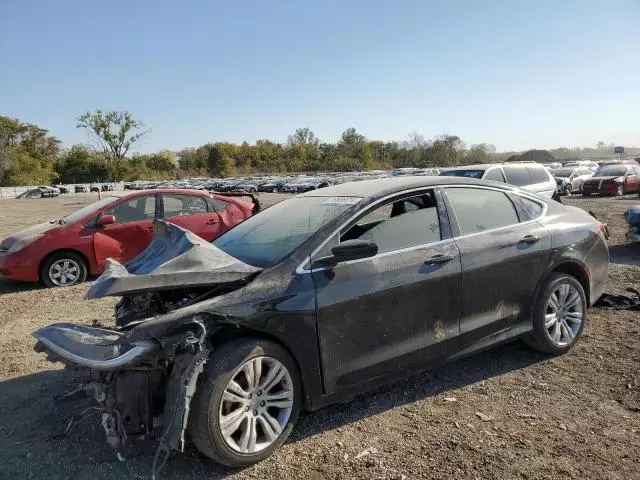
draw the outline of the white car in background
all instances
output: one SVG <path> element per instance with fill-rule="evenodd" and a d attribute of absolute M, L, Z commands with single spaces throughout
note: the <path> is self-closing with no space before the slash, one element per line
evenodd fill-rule
<path fill-rule="evenodd" d="M 599 164 L 595 162 L 591 161 L 571 161 L 573 162 L 568 162 L 557 168 L 567 168 L 571 167 L 575 168 L 580 167 L 585 167 L 589 169 L 594 172 L 599 168 Z"/>
<path fill-rule="evenodd" d="M 556 192 L 556 181 L 549 170 L 539 163 L 522 161 L 500 163 L 473 165 L 453 167 L 444 169 L 440 174 L 442 176 L 455 176 L 473 178 L 493 181 L 505 183 L 519 187 L 523 190 L 538 194 L 548 198 L 555 198 Z"/>
<path fill-rule="evenodd" d="M 557 189 L 559 194 L 569 194 L 582 191 L 582 187 L 585 180 L 593 176 L 594 172 L 587 166 L 583 166 L 573 167 L 569 166 L 558 169 L 552 171 L 552 174 L 556 180 L 557 184 Z"/>

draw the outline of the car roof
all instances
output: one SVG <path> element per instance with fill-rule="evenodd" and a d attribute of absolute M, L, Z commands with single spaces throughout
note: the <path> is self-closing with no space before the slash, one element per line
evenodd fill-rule
<path fill-rule="evenodd" d="M 140 190 L 132 192 L 109 192 L 109 196 L 121 198 L 135 197 L 147 194 L 169 193 L 170 194 L 183 194 L 203 196 L 208 196 L 209 192 L 207 191 L 191 189 L 181 189 L 161 188 L 156 189 L 152 189 Z"/>
<path fill-rule="evenodd" d="M 298 195 L 298 197 L 360 197 L 364 198 L 377 197 L 403 191 L 408 189 L 425 187 L 453 185 L 475 185 L 490 186 L 496 188 L 501 188 L 507 190 L 515 190 L 510 186 L 502 183 L 459 177 L 431 176 L 403 176 L 401 177 L 395 177 L 363 180 L 358 182 L 349 182 L 327 187 Z"/>

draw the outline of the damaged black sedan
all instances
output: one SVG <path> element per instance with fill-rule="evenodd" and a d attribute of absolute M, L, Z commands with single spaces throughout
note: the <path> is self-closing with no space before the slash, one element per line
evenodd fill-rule
<path fill-rule="evenodd" d="M 290 198 L 244 221 L 210 244 L 174 225 L 157 221 L 153 243 L 126 266 L 113 261 L 89 291 L 89 297 L 120 296 L 112 326 L 55 324 L 36 331 L 36 350 L 46 352 L 51 360 L 88 371 L 91 379 L 84 388 L 100 403 L 107 441 L 119 451 L 136 436 L 159 436 L 158 463 L 173 449 L 183 449 L 187 435 L 202 453 L 227 466 L 244 466 L 266 458 L 288 438 L 301 408 L 312 410 L 346 399 L 380 385 L 503 342 L 521 338 L 538 350 L 555 355 L 568 351 L 580 337 L 587 319 L 587 308 L 601 296 L 607 276 L 609 259 L 604 226 L 586 212 L 501 184 L 460 178 L 411 177 L 373 180 L 331 187 Z"/>

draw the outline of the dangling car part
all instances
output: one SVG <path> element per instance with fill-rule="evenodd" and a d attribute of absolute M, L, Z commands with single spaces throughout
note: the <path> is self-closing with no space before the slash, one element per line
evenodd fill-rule
<path fill-rule="evenodd" d="M 87 292 L 89 297 L 119 296 L 115 326 L 50 325 L 35 332 L 37 350 L 46 352 L 51 360 L 90 371 L 91 383 L 88 387 L 100 405 L 107 440 L 121 455 L 128 442 L 141 435 L 160 438 L 154 474 L 172 449 L 182 449 L 186 432 L 200 452 L 229 467 L 246 466 L 268 457 L 288 438 L 301 407 L 311 410 L 346 400 L 383 384 L 507 341 L 522 338 L 538 350 L 555 355 L 567 352 L 577 343 L 587 322 L 587 310 L 605 290 L 609 259 L 604 225 L 584 211 L 502 184 L 457 177 L 423 176 L 370 180 L 327 187 L 289 198 L 236 225 L 210 244 L 178 226 L 163 222 L 154 223 L 154 238 L 148 248 L 128 263 L 109 262 L 106 270 Z"/>
<path fill-rule="evenodd" d="M 635 206 L 630 208 L 624 213 L 624 217 L 628 224 L 627 241 L 634 243 L 640 243 L 640 206 Z"/>

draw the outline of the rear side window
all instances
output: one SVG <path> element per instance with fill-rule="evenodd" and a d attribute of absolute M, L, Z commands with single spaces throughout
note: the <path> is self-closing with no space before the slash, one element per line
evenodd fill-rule
<path fill-rule="evenodd" d="M 489 170 L 488 170 L 483 179 L 487 180 L 500 182 L 505 183 L 506 183 L 504 176 L 500 168 L 494 168 Z"/>
<path fill-rule="evenodd" d="M 231 204 L 232 203 L 213 197 L 209 199 L 209 203 L 213 206 L 213 209 L 217 212 L 222 212 L 225 208 Z"/>
<path fill-rule="evenodd" d="M 549 181 L 549 176 L 548 178 L 547 171 L 541 166 L 527 166 L 526 168 L 530 174 L 533 184 L 544 183 Z"/>
<path fill-rule="evenodd" d="M 517 197 L 520 202 L 527 215 L 530 220 L 536 219 L 538 217 L 542 214 L 543 208 L 540 204 L 534 201 L 524 197 Z"/>
<path fill-rule="evenodd" d="M 517 186 L 525 186 L 533 184 L 528 170 L 523 166 L 518 166 L 506 165 L 502 167 L 506 177 L 507 183 Z"/>
<path fill-rule="evenodd" d="M 460 235 L 466 235 L 520 223 L 514 206 L 510 199 L 503 192 L 474 188 L 447 188 L 446 193 L 451 204 L 460 229 Z"/>
<path fill-rule="evenodd" d="M 163 194 L 164 213 L 164 217 L 174 217 L 198 214 L 207 212 L 207 205 L 205 199 L 200 196 L 173 194 Z"/>

